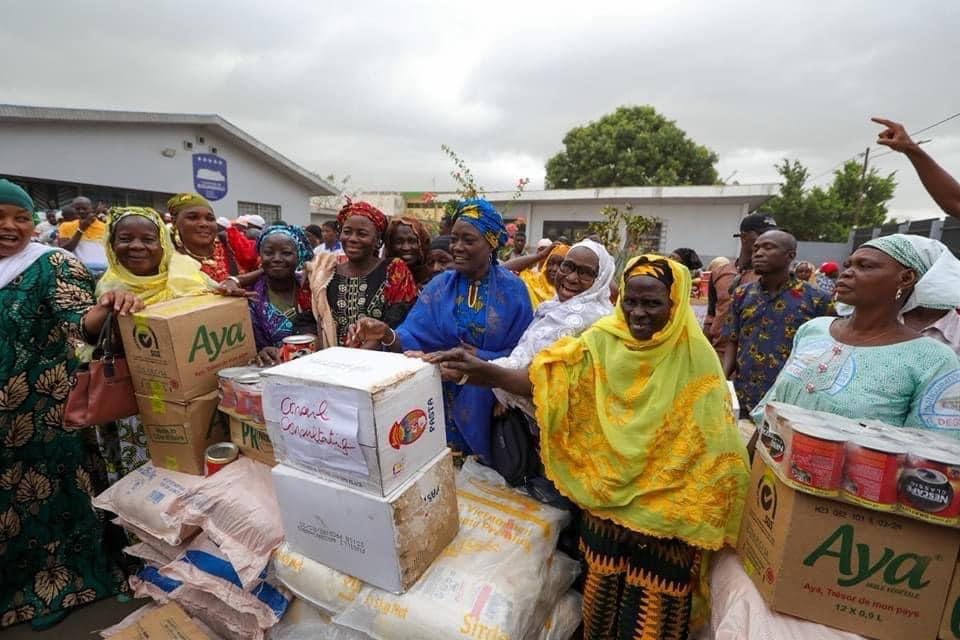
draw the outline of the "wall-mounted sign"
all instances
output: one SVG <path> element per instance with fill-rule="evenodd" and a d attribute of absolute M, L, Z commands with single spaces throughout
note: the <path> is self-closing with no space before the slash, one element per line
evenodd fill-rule
<path fill-rule="evenodd" d="M 215 154 L 203 153 L 194 153 L 193 158 L 193 181 L 196 192 L 208 199 L 214 201 L 223 198 L 226 194 L 228 189 L 227 176 L 227 163 L 225 159 Z"/>

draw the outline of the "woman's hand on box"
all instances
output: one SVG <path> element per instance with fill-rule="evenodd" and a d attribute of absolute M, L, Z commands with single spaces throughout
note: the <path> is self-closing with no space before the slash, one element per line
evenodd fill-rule
<path fill-rule="evenodd" d="M 273 347 L 266 347 L 260 351 L 257 357 L 257 364 L 261 367 L 273 366 L 281 363 L 281 352 L 279 348 Z"/>

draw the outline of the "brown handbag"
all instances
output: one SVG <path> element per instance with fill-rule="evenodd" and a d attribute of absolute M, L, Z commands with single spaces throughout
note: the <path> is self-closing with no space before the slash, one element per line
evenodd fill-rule
<path fill-rule="evenodd" d="M 138 414 L 138 409 L 134 389 L 125 358 L 115 355 L 113 340 L 113 311 L 108 314 L 100 334 L 91 362 L 83 365 L 75 372 L 72 388 L 68 396 L 64 412 L 64 429 L 71 430 L 106 423 L 122 418 Z"/>

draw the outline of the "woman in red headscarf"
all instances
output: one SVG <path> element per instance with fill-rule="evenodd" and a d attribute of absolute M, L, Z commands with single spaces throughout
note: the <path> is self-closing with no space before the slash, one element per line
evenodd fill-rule
<path fill-rule="evenodd" d="M 320 332 L 322 347 L 344 345 L 348 328 L 361 318 L 368 317 L 385 322 L 391 327 L 396 327 L 403 321 L 417 297 L 417 285 L 410 270 L 402 258 L 379 258 L 384 244 L 387 227 L 386 216 L 375 207 L 365 202 L 353 202 L 349 199 L 338 215 L 337 221 L 340 231 L 340 241 L 347 260 L 338 265 L 334 254 L 319 254 L 307 266 L 314 310 Z"/>
<path fill-rule="evenodd" d="M 422 222 L 410 217 L 394 217 L 389 223 L 386 235 L 385 254 L 386 258 L 399 258 L 403 260 L 414 276 L 418 288 L 422 288 L 430 279 L 432 273 L 427 266 L 427 260 L 430 249 L 430 236 Z"/>

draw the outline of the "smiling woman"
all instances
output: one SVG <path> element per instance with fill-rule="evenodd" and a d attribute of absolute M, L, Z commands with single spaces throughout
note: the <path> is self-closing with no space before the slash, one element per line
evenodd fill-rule
<path fill-rule="evenodd" d="M 392 218 L 389 224 L 386 236 L 385 255 L 388 259 L 397 258 L 402 259 L 412 273 L 418 286 L 422 288 L 430 278 L 432 274 L 427 264 L 430 247 L 430 237 L 422 222 L 413 218 L 406 217 Z"/>
<path fill-rule="evenodd" d="M 200 195 L 192 193 L 180 193 L 170 198 L 167 204 L 169 213 L 174 217 L 174 239 L 177 250 L 193 258 L 201 264 L 201 270 L 218 283 L 224 283 L 229 277 L 257 270 L 257 257 L 253 242 L 244 237 L 238 228 L 232 226 L 220 234 L 212 205 Z"/>

